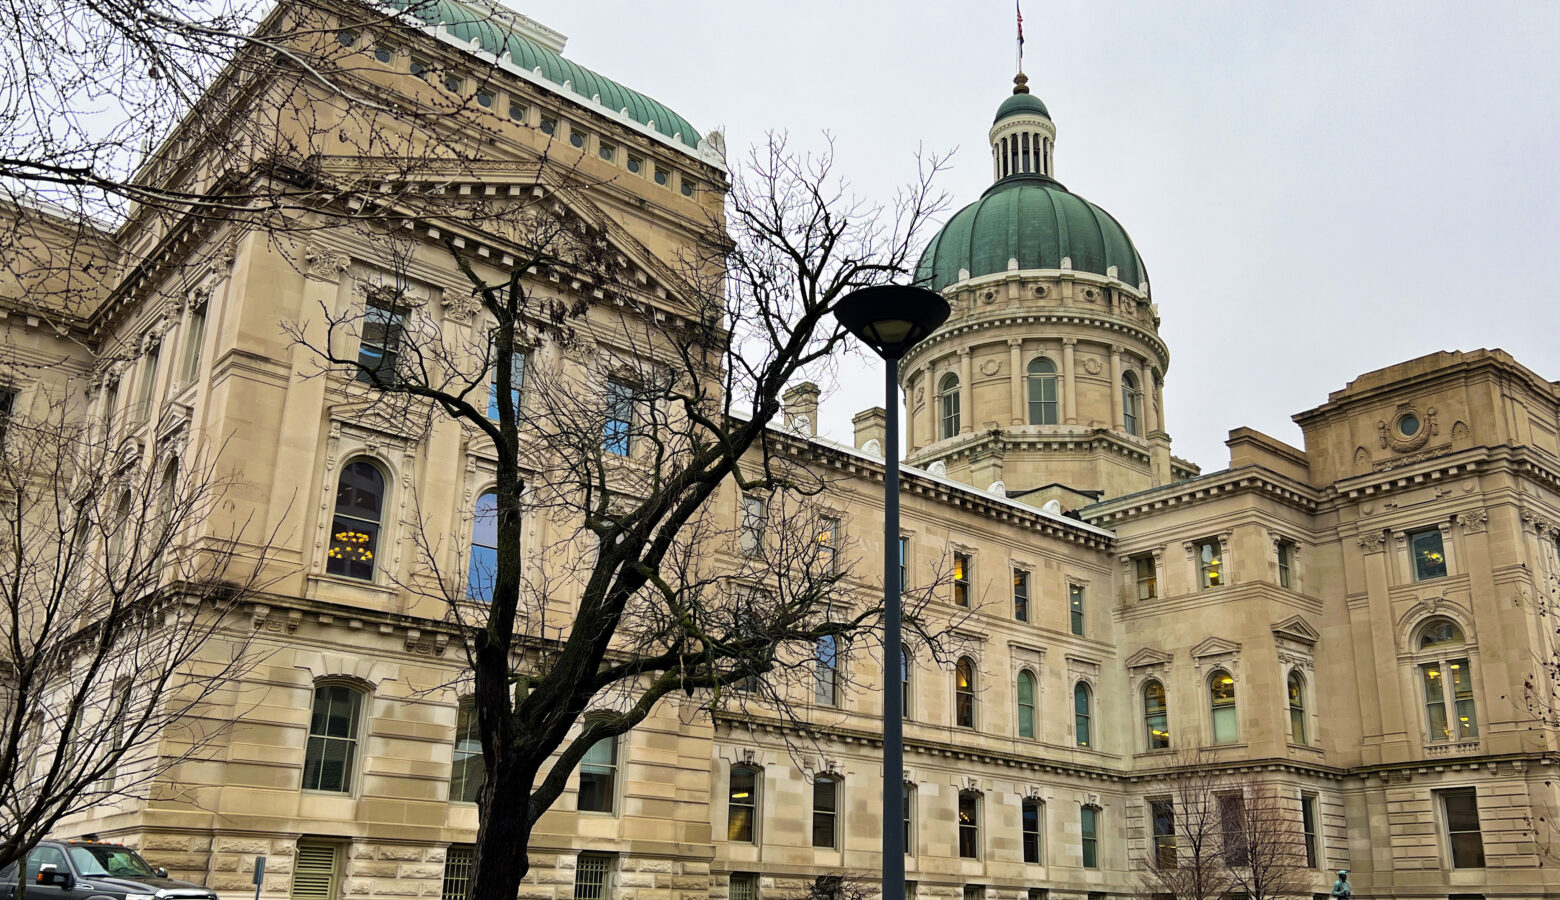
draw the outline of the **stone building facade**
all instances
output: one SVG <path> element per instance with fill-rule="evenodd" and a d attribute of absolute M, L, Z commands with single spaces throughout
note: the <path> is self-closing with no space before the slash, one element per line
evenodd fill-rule
<path fill-rule="evenodd" d="M 592 764 L 589 785 L 570 790 L 537 829 L 524 898 L 778 898 L 879 865 L 879 786 L 886 776 L 907 783 L 908 874 L 918 898 L 1079 898 L 1136 896 L 1155 839 L 1151 804 L 1192 749 L 1229 774 L 1277 787 L 1304 842 L 1313 892 L 1326 893 L 1335 869 L 1350 868 L 1357 896 L 1534 898 L 1560 895 L 1560 876 L 1543 862 L 1560 734 L 1536 726 L 1524 698 L 1535 682 L 1544 697 L 1552 626 L 1533 608 L 1560 580 L 1560 391 L 1498 349 L 1434 354 L 1363 375 L 1299 416 L 1303 449 L 1245 428 L 1230 432 L 1230 464 L 1211 473 L 1173 455 L 1162 400 L 1170 359 L 1144 264 L 1119 222 L 1056 181 L 1056 125 L 1021 78 L 991 128 L 994 186 L 952 218 L 925 251 L 918 276 L 951 300 L 953 317 L 900 364 L 908 446 L 901 548 L 881 545 L 882 410 L 859 414 L 853 447 L 816 437 L 816 388 L 793 390 L 787 452 L 827 476 L 849 588 L 870 599 L 884 554 L 900 552 L 907 585 L 959 620 L 964 646 L 955 660 L 909 657 L 903 773 L 881 770 L 881 662 L 865 652 L 837 657 L 839 689 L 805 710 L 821 737 L 736 712 L 710 715 L 699 698 L 674 698 Z M 363 304 L 376 249 L 325 231 L 292 245 L 216 231 L 192 240 L 180 284 L 111 285 L 66 341 L 28 316 L 26 290 L 4 285 L 14 408 L 26 409 L 39 367 L 91 400 L 90 414 L 136 439 L 176 426 L 193 442 L 221 440 L 246 481 L 223 517 L 263 525 L 282 573 L 242 621 L 262 657 L 212 715 L 231 724 L 208 759 L 181 765 L 152 797 L 69 822 L 64 834 L 97 833 L 138 846 L 154 862 L 234 897 L 249 896 L 255 857 L 268 858 L 261 900 L 447 896 L 461 886 L 477 819 L 462 782 L 472 746 L 461 714 L 461 656 L 439 603 L 401 586 L 411 568 L 410 504 L 467 534 L 491 467 L 478 444 L 448 422 L 414 434 L 364 403 L 345 377 L 320 377 L 277 325 Z M 555 32 L 513 16 L 504 39 L 547 64 L 497 66 L 495 108 L 520 112 L 487 127 L 517 161 L 567 144 L 604 187 L 589 198 L 650 284 L 720 206 L 725 175 L 716 144 L 658 103 L 583 94 Z M 367 580 L 331 573 L 327 557 L 338 482 L 360 460 L 383 477 L 378 569 Z M 461 276 L 431 251 L 410 261 L 411 288 L 448 329 L 474 327 Z M 501 54 L 441 26 L 395 34 L 391 68 L 432 53 L 452 66 Z M 540 518 L 525 531 L 536 568 L 556 526 Z M 345 765 L 327 773 L 317 754 L 330 739 L 347 742 Z M 156 338 L 161 354 L 112 352 Z M 352 723 L 342 735 L 319 724 L 335 713 Z M 490 174 L 451 189 L 504 186 Z M 461 571 L 469 549 L 452 547 L 448 563 Z"/>

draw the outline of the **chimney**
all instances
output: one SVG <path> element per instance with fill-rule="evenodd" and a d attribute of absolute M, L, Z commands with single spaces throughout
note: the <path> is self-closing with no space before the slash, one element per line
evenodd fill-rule
<path fill-rule="evenodd" d="M 820 390 L 816 384 L 809 381 L 797 384 L 786 390 L 782 397 L 785 423 L 788 428 L 812 436 L 817 436 L 817 420 Z"/>
<path fill-rule="evenodd" d="M 855 415 L 852 420 L 854 428 L 854 444 L 856 448 L 880 457 L 884 455 L 883 445 L 886 437 L 886 411 L 881 407 L 872 407 Z M 869 448 L 869 444 L 875 445 Z"/>

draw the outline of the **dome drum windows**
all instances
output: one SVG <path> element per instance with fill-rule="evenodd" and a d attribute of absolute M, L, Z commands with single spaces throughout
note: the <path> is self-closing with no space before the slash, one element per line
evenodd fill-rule
<path fill-rule="evenodd" d="M 1032 425 L 1055 425 L 1059 423 L 1058 384 L 1059 379 L 1056 364 L 1046 357 L 1037 357 L 1028 364 L 1027 370 L 1028 423 Z"/>
<path fill-rule="evenodd" d="M 1131 371 L 1124 371 L 1121 377 L 1121 396 L 1123 429 L 1129 434 L 1135 436 L 1142 436 L 1141 421 L 1143 394 L 1137 376 Z"/>
<path fill-rule="evenodd" d="M 940 438 L 946 439 L 958 436 L 961 426 L 960 393 L 960 384 L 958 376 L 952 373 L 944 374 L 939 384 L 940 420 Z"/>

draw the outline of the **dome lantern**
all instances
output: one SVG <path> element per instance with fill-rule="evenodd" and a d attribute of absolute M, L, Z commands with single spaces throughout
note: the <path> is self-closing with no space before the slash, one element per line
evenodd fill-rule
<path fill-rule="evenodd" d="M 1055 127 L 1044 103 L 1030 92 L 1026 75 L 1021 72 L 1015 76 L 1013 92 L 999 107 L 989 134 L 992 150 L 994 181 L 1020 174 L 1053 177 L 1053 158 L 1055 138 Z"/>

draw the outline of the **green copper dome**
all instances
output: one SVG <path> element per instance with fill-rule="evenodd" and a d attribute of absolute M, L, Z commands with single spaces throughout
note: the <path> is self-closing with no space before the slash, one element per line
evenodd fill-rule
<path fill-rule="evenodd" d="M 1023 114 L 1034 114 L 1050 119 L 1049 113 L 1045 105 L 1037 96 L 1027 93 L 1014 93 L 1000 104 L 993 122 L 994 124 L 1012 116 Z"/>
<path fill-rule="evenodd" d="M 1008 271 L 1009 259 L 1017 259 L 1019 269 L 1060 269 L 1063 258 L 1071 258 L 1071 269 L 1107 276 L 1109 267 L 1116 267 L 1116 278 L 1134 287 L 1148 281 L 1146 270 L 1130 238 L 1116 220 L 1099 207 L 1070 192 L 1054 179 L 1039 174 L 1021 174 L 999 180 L 977 201 L 958 211 L 928 244 L 917 266 L 916 283 L 938 291 L 959 280 L 961 268 L 975 277 Z"/>
<path fill-rule="evenodd" d="M 465 42 L 475 42 L 487 53 L 501 57 L 507 53 L 516 66 L 536 73 L 562 90 L 566 84 L 570 92 L 587 100 L 597 97 L 602 105 L 613 111 L 625 111 L 629 118 L 690 148 L 697 148 L 700 136 L 692 124 L 663 104 L 566 59 L 560 54 L 505 26 L 501 15 L 477 13 L 455 0 L 387 0 L 387 4 L 429 25 L 442 25 L 448 33 Z"/>

